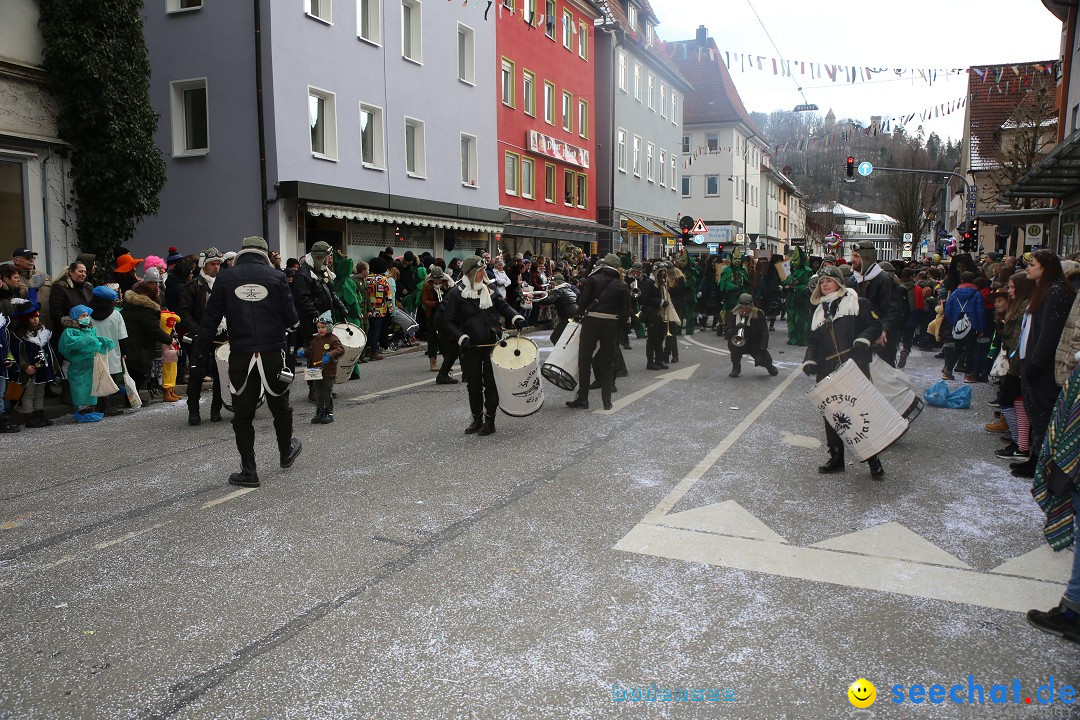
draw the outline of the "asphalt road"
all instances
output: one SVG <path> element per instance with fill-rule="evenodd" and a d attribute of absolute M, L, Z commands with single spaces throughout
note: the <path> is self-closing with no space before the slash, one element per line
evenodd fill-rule
<path fill-rule="evenodd" d="M 644 371 L 644 340 L 635 340 L 612 414 L 566 409 L 568 394 L 546 384 L 546 406 L 529 418 L 498 417 L 491 438 L 462 435 L 469 418 L 463 385 L 437 387 L 420 353 L 365 364 L 361 380 L 339 385 L 334 425 L 314 426 L 304 392 L 293 398 L 304 453 L 290 471 L 279 470 L 267 410 L 257 417 L 261 489 L 240 492 L 225 481 L 237 462 L 229 423 L 187 427 L 184 405 L 156 405 L 90 426 L 69 423 L 2 437 L 0 484 L 0 718 L 587 718 L 1080 717 L 1070 704 L 1040 704 L 1039 685 L 1080 685 L 1080 648 L 1027 626 L 1022 610 L 1056 604 L 1073 555 L 1048 551 L 1029 487 L 990 454 L 1001 444 L 986 432 L 988 387 L 977 386 L 972 410 L 927 410 L 883 457 L 887 478 L 874 483 L 863 465 L 826 478 L 814 471 L 825 455 L 820 418 L 803 396 L 812 383 L 796 371 L 803 350 L 787 347 L 779 327 L 771 342 L 782 373 L 774 379 L 747 361 L 734 381 L 721 341 L 710 332 L 682 341 L 681 362 L 666 373 Z M 912 703 L 906 694 L 913 685 L 951 687 L 963 702 Z M 908 368 L 919 393 L 938 375 L 939 361 L 916 351 Z M 877 701 L 867 711 L 853 708 L 846 690 L 860 676 L 877 685 Z M 1007 686 L 1006 705 L 991 702 L 995 684 Z"/>

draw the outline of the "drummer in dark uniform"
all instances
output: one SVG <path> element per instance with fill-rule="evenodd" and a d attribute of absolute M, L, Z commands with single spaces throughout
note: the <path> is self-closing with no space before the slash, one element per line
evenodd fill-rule
<path fill-rule="evenodd" d="M 466 434 L 490 435 L 495 432 L 494 419 L 499 403 L 498 391 L 495 384 L 491 358 L 492 347 L 498 341 L 500 315 L 520 331 L 525 325 L 524 317 L 516 313 L 502 297 L 491 288 L 487 274 L 487 264 L 480 256 L 470 255 L 462 262 L 462 278 L 442 299 L 443 327 L 447 336 L 457 342 L 461 350 L 461 368 L 466 380 L 472 421 L 465 431 Z"/>
<path fill-rule="evenodd" d="M 286 360 L 286 335 L 298 326 L 298 315 L 285 275 L 270 265 L 267 242 L 261 237 L 244 238 L 241 251 L 235 256 L 235 265 L 217 278 L 202 319 L 201 329 L 193 347 L 193 356 L 202 363 L 209 352 L 212 339 L 223 318 L 227 319 L 230 331 L 229 382 L 233 400 L 233 427 L 242 470 L 230 476 L 229 483 L 243 487 L 258 487 L 260 483 L 256 470 L 253 420 L 260 396 L 265 395 L 272 414 L 282 469 L 291 467 L 302 449 L 301 440 L 292 436 L 293 420 L 289 397 L 292 375 Z"/>

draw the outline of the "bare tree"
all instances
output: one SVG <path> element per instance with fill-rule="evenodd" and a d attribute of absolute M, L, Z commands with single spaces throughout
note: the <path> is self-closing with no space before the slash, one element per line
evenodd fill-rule
<path fill-rule="evenodd" d="M 911 233 L 916 237 L 920 237 L 927 214 L 933 207 L 937 189 L 932 181 L 928 181 L 926 175 L 914 173 L 897 173 L 887 173 L 885 180 L 885 192 L 882 199 L 885 212 L 899 222 L 890 230 L 894 240 L 901 240 L 904 233 Z M 897 167 L 920 169 L 927 169 L 926 155 L 913 145 L 894 162 L 898 162 Z"/>
<path fill-rule="evenodd" d="M 1007 120 L 995 134 L 995 140 L 998 148 L 997 167 L 988 174 L 988 184 L 995 196 L 1007 190 L 1053 149 L 1057 140 L 1057 111 L 1056 88 L 1051 78 L 1043 75 L 1035 75 L 1030 89 Z M 1034 206 L 1032 198 L 1014 198 L 1009 202 L 1012 208 L 1029 208 Z M 1048 207 L 1049 200 L 1034 200 Z"/>

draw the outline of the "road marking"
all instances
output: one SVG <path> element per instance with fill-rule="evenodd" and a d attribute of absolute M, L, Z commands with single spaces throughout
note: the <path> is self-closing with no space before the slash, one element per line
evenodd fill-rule
<path fill-rule="evenodd" d="M 691 336 L 683 336 L 683 340 L 698 346 L 713 354 L 730 355 L 730 352 L 727 350 L 716 348 L 698 341 Z"/>
<path fill-rule="evenodd" d="M 240 497 L 257 489 L 258 488 L 247 488 L 243 489 L 237 490 L 219 498 L 207 502 L 201 505 L 200 509 L 205 510 L 216 506 L 233 499 Z"/>
<path fill-rule="evenodd" d="M 905 560 L 931 564 L 943 565 L 971 570 L 971 566 L 897 522 L 890 522 L 811 544 L 810 547 Z"/>
<path fill-rule="evenodd" d="M 1055 552 L 1046 544 L 1041 544 L 1037 549 L 1008 561 L 992 569 L 991 572 L 1057 582 L 1070 576 L 1074 555 L 1070 552 Z"/>
<path fill-rule="evenodd" d="M 663 518 L 662 525 L 670 527 L 701 531 L 783 543 L 788 542 L 734 500 L 727 501 L 668 515 Z"/>
<path fill-rule="evenodd" d="M 800 373 L 796 371 L 790 374 L 765 398 L 715 447 L 690 472 L 656 507 L 645 516 L 643 522 L 654 523 L 667 514 L 723 455 L 738 439 L 780 396 Z"/>
<path fill-rule="evenodd" d="M 784 430 L 782 433 L 781 442 L 796 447 L 811 449 L 821 448 L 822 442 L 816 438 L 790 433 Z"/>
<path fill-rule="evenodd" d="M 365 395 L 350 399 L 349 402 L 361 402 L 379 397 L 396 392 L 422 386 L 433 383 L 437 380 L 437 376 L 426 380 L 412 383 L 371 393 Z M 459 376 L 461 372 L 451 372 L 450 376 Z"/>
<path fill-rule="evenodd" d="M 611 410 L 597 410 L 592 414 L 610 415 L 647 396 L 674 380 L 688 380 L 700 365 L 696 364 L 675 371 L 656 376 L 658 381 L 644 388 L 625 396 L 614 402 Z"/>
<path fill-rule="evenodd" d="M 146 528 L 128 533 L 112 540 L 102 542 L 94 545 L 93 549 L 98 550 L 107 548 L 116 545 L 147 533 L 170 523 L 170 521 L 160 522 Z"/>

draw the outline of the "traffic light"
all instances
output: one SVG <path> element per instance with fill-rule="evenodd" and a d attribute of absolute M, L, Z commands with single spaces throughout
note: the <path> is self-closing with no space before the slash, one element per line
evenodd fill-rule
<path fill-rule="evenodd" d="M 693 217 L 687 215 L 682 217 L 679 222 L 681 233 L 681 238 L 684 246 L 688 244 L 690 240 L 692 230 L 695 224 L 695 221 Z"/>
<path fill-rule="evenodd" d="M 974 250 L 975 246 L 975 236 L 972 231 L 971 224 L 965 222 L 960 226 L 961 234 L 961 240 L 960 245 L 962 251 L 967 252 Z"/>
<path fill-rule="evenodd" d="M 855 158 L 850 155 L 847 159 L 847 177 L 852 178 L 854 174 L 855 166 Z"/>

